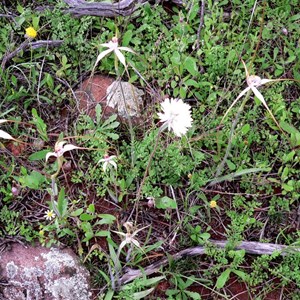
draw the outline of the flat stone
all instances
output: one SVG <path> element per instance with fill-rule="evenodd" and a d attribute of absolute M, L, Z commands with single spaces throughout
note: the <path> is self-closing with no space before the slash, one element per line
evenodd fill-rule
<path fill-rule="evenodd" d="M 25 247 L 17 243 L 11 245 L 11 250 L 0 254 L 0 272 L 1 282 L 5 282 L 5 286 L 0 284 L 0 299 L 7 300 L 90 300 L 91 296 L 88 271 L 80 264 L 79 260 L 73 252 L 69 249 L 61 250 L 57 248 L 47 248 L 40 246 L 35 247 L 31 246 Z"/>
<path fill-rule="evenodd" d="M 117 114 L 122 118 L 128 119 L 130 117 L 139 117 L 141 110 L 144 92 L 140 89 L 137 88 L 128 82 L 120 81 L 114 81 L 107 89 L 107 105 L 117 111 Z"/>

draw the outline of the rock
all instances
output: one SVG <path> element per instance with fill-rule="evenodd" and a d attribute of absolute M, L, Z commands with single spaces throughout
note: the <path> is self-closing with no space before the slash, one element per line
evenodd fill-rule
<path fill-rule="evenodd" d="M 11 246 L 11 250 L 0 254 L 0 275 L 1 279 L 0 288 L 0 299 L 7 300 L 87 300 L 91 299 L 89 279 L 89 273 L 84 267 L 80 265 L 79 261 L 75 254 L 69 249 L 61 250 L 57 248 L 45 248 L 40 246 L 36 247 L 31 246 L 25 247 L 16 243 Z M 2 285 L 3 281 L 6 285 Z"/>
<path fill-rule="evenodd" d="M 114 113 L 113 109 L 106 107 L 106 99 L 107 89 L 115 80 L 112 78 L 100 75 L 96 75 L 92 77 L 89 77 L 83 81 L 80 88 L 75 91 L 76 96 L 78 100 L 78 107 L 80 111 L 85 113 L 93 118 L 95 117 L 95 107 L 97 104 L 101 104 L 103 109 L 104 115 L 107 117 Z"/>
<path fill-rule="evenodd" d="M 145 93 L 143 91 L 135 87 L 128 82 L 122 82 L 115 81 L 107 88 L 107 105 L 112 108 L 116 110 L 118 115 L 122 118 L 135 117 L 140 117 L 140 111 L 142 104 L 142 97 Z"/>
<path fill-rule="evenodd" d="M 76 90 L 75 93 L 79 102 L 78 106 L 79 110 L 87 114 L 93 118 L 95 117 L 95 107 L 97 104 L 101 104 L 103 112 L 103 118 L 105 119 L 113 114 L 117 114 L 121 122 L 124 119 L 128 119 L 128 114 L 131 118 L 138 119 L 140 115 L 142 104 L 142 96 L 145 94 L 142 90 L 135 87 L 130 83 L 121 81 L 114 81 L 114 79 L 100 75 L 95 75 L 95 76 L 88 78 L 82 82 L 80 89 Z"/>

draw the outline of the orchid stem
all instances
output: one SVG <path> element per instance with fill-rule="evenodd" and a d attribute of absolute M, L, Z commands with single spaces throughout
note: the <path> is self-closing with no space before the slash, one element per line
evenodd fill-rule
<path fill-rule="evenodd" d="M 218 178 L 221 174 L 223 170 L 227 159 L 230 153 L 231 147 L 232 147 L 232 143 L 234 131 L 238 123 L 239 118 L 243 110 L 251 92 L 251 90 L 249 90 L 246 95 L 241 105 L 238 110 L 237 114 L 233 123 L 232 124 L 231 128 L 230 133 L 228 144 L 227 146 L 225 155 L 222 161 L 217 168 L 216 175 L 215 173 L 215 178 Z M 212 183 L 213 185 L 213 182 Z"/>

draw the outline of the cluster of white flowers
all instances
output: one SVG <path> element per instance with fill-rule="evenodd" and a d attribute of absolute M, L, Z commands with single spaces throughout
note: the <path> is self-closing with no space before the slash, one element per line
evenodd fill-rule
<path fill-rule="evenodd" d="M 166 98 L 162 104 L 161 102 L 161 106 L 164 113 L 157 113 L 162 123 L 164 121 L 163 128 L 168 128 L 169 132 L 172 129 L 175 135 L 180 137 L 185 134 L 192 125 L 193 120 L 191 116 L 191 106 L 183 102 L 183 100 L 181 99 Z"/>

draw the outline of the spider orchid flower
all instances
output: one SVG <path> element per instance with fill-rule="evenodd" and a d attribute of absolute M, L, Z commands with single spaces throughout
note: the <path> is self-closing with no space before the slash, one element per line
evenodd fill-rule
<path fill-rule="evenodd" d="M 127 47 L 125 47 L 119 46 L 118 39 L 117 37 L 113 37 L 112 40 L 107 43 L 99 44 L 103 47 L 109 48 L 108 49 L 101 52 L 98 56 L 94 66 L 93 69 L 92 73 L 97 65 L 100 61 L 102 59 L 107 55 L 113 52 L 121 63 L 122 63 L 126 69 L 126 66 L 125 57 L 121 51 L 121 50 L 124 51 L 130 52 L 135 54 L 135 52 L 131 49 Z"/>
<path fill-rule="evenodd" d="M 294 80 L 292 79 L 263 79 L 258 76 L 254 75 L 249 75 L 249 73 L 246 65 L 244 61 L 242 60 L 246 75 L 246 80 L 248 87 L 243 90 L 234 101 L 226 112 L 221 121 L 221 123 L 223 122 L 227 115 L 240 98 L 246 94 L 250 89 L 265 107 L 278 127 L 282 132 L 282 129 L 269 108 L 262 94 L 259 92 L 257 88 L 267 83 L 272 82 L 287 80 Z"/>
<path fill-rule="evenodd" d="M 118 254 L 118 258 L 122 250 L 125 246 L 126 244 L 130 244 L 135 246 L 143 251 L 138 240 L 134 238 L 137 233 L 148 227 L 149 227 L 149 225 L 139 229 L 135 231 L 133 231 L 133 223 L 131 222 L 127 222 L 125 223 L 124 222 L 124 227 L 125 227 L 127 232 L 125 233 L 121 232 L 113 231 L 114 232 L 124 237 L 124 238 L 119 247 L 117 256 Z"/>
<path fill-rule="evenodd" d="M 65 144 L 68 142 L 64 141 L 59 141 L 55 143 L 54 152 L 48 152 L 46 155 L 46 163 L 50 157 L 53 156 L 59 159 L 63 156 L 65 152 L 70 151 L 76 149 L 83 149 L 80 147 L 76 146 L 72 144 Z"/>
<path fill-rule="evenodd" d="M 104 172 L 106 172 L 108 166 L 109 168 L 110 164 L 112 166 L 116 169 L 117 169 L 117 165 L 115 161 L 113 160 L 117 158 L 116 157 L 115 155 L 110 156 L 107 154 L 105 154 L 103 159 L 100 159 L 97 164 L 100 164 L 98 163 L 103 162 L 103 167 L 102 167 Z"/>

